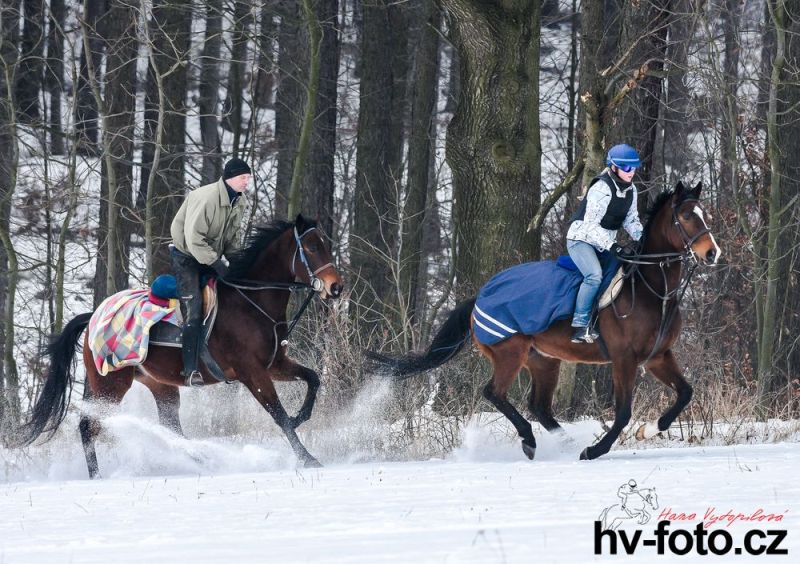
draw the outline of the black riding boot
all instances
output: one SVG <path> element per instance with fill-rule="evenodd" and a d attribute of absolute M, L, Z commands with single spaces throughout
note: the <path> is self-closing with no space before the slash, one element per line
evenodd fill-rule
<path fill-rule="evenodd" d="M 177 281 L 181 307 L 184 318 L 184 326 L 182 336 L 183 375 L 187 386 L 203 386 L 203 380 L 199 371 L 198 360 L 203 345 L 202 308 L 202 296 L 200 288 L 200 271 L 202 267 L 194 258 L 172 249 L 171 254 Z"/>
<path fill-rule="evenodd" d="M 203 346 L 202 339 L 203 328 L 201 324 L 190 322 L 184 326 L 182 336 L 182 353 L 184 370 L 183 373 L 186 385 L 190 387 L 203 386 L 203 379 L 199 370 L 198 361 L 201 348 Z"/>

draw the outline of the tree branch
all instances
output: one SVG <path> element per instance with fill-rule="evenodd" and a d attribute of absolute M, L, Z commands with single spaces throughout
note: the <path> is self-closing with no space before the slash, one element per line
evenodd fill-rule
<path fill-rule="evenodd" d="M 542 203 L 539 209 L 531 221 L 526 232 L 537 231 L 541 228 L 546 216 L 555 204 L 560 198 L 574 183 L 577 178 L 582 174 L 585 166 L 585 156 L 582 154 L 576 161 L 572 168 L 567 175 L 546 199 Z"/>

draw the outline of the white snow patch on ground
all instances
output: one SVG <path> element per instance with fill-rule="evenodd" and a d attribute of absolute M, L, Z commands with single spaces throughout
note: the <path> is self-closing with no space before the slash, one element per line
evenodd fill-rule
<path fill-rule="evenodd" d="M 653 562 L 656 549 L 640 546 L 633 556 L 594 556 L 593 523 L 604 508 L 620 502 L 616 490 L 630 479 L 658 491 L 659 505 L 642 534 L 651 535 L 661 510 L 702 514 L 712 507 L 717 514 L 730 510 L 750 515 L 758 509 L 783 516 L 780 523 L 746 523 L 727 527 L 738 547 L 747 528 L 778 528 L 790 531 L 782 546 L 795 555 L 800 548 L 800 484 L 793 477 L 800 462 L 800 445 L 793 443 L 684 448 L 618 449 L 593 462 L 577 461 L 577 452 L 591 442 L 600 425 L 590 421 L 564 426 L 576 444 L 566 445 L 556 437 L 539 433 L 537 456 L 533 463 L 524 459 L 518 442 L 477 421 L 465 429 L 461 447 L 444 460 L 354 464 L 335 462 L 319 470 L 298 469 L 286 442 L 183 439 L 147 420 L 122 413 L 106 418 L 107 438 L 98 446 L 103 479 L 88 481 L 74 421 L 68 420 L 53 441 L 23 452 L 0 450 L 7 481 L 0 483 L 0 563 L 177 562 L 582 562 L 615 558 L 630 562 Z M 680 561 L 705 561 L 709 558 L 691 554 Z M 691 529 L 696 523 L 673 523 L 673 528 Z"/>

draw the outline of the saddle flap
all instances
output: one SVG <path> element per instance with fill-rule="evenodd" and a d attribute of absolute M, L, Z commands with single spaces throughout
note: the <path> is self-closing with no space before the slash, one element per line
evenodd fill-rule
<path fill-rule="evenodd" d="M 616 273 L 598 301 L 598 310 L 606 308 L 616 299 L 623 287 L 625 278 L 624 273 L 624 267 L 620 266 Z"/>

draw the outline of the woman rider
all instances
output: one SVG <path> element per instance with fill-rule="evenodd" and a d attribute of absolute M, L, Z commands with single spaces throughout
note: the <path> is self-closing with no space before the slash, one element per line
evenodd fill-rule
<path fill-rule="evenodd" d="M 576 306 L 572 321 L 573 333 L 571 341 L 575 343 L 591 343 L 600 336 L 589 324 L 594 301 L 602 281 L 602 271 L 598 254 L 610 250 L 618 254 L 620 247 L 615 243 L 618 230 L 623 226 L 634 241 L 640 241 L 643 229 L 638 215 L 637 204 L 637 190 L 632 180 L 636 170 L 640 165 L 640 156 L 634 148 L 626 144 L 620 144 L 612 147 L 608 152 L 606 162 L 607 168 L 598 176 L 594 178 L 580 207 L 573 217 L 567 235 L 567 251 L 584 278 L 577 295 Z"/>

